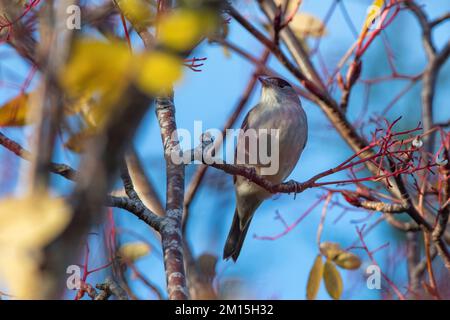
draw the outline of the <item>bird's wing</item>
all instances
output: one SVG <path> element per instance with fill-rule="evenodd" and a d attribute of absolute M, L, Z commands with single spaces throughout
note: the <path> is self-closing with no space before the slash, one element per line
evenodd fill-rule
<path fill-rule="evenodd" d="M 248 122 L 250 114 L 259 106 L 257 105 L 251 109 L 246 115 L 242 123 L 241 128 L 241 129 L 245 131 L 246 130 L 249 128 L 249 124 Z"/>
<path fill-rule="evenodd" d="M 241 125 L 241 130 L 246 131 L 249 127 L 249 117 L 250 115 L 254 110 L 257 106 L 255 106 L 246 114 Z M 237 155 L 237 146 L 236 146 L 234 154 L 234 162 L 236 165 Z M 246 156 L 248 153 L 247 144 L 245 144 L 246 148 L 245 150 Z M 233 175 L 233 182 L 236 183 L 236 175 Z"/>
<path fill-rule="evenodd" d="M 258 103 L 257 105 L 250 110 L 245 117 L 241 126 L 241 130 L 245 131 L 249 129 L 260 129 L 259 126 L 260 128 L 261 123 L 255 119 L 253 119 L 252 124 L 250 124 L 249 119 L 251 115 L 259 105 Z M 266 139 L 267 143 L 266 148 L 266 152 L 271 155 L 271 134 L 267 132 L 267 137 Z M 248 151 L 249 144 L 244 141 L 246 140 L 239 140 L 238 143 L 244 143 L 245 150 L 245 154 L 246 160 L 248 156 L 249 158 L 249 149 Z M 251 165 L 252 166 L 256 168 L 270 166 L 270 164 L 265 164 L 265 165 L 258 162 L 258 163 Z M 256 138 L 256 142 L 258 146 L 258 148 L 260 147 L 259 143 L 259 135 L 257 135 Z M 236 159 L 237 153 L 235 149 L 235 151 L 235 162 L 236 164 Z M 263 133 L 258 133 L 261 134 Z"/>

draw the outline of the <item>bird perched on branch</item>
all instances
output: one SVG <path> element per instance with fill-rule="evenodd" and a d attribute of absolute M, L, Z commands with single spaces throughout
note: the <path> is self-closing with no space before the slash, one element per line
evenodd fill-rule
<path fill-rule="evenodd" d="M 271 77 L 269 78 L 259 78 L 262 84 L 262 92 L 260 101 L 246 116 L 241 127 L 242 131 L 238 139 L 236 153 L 237 163 L 255 169 L 257 174 L 276 184 L 283 182 L 289 175 L 295 167 L 306 144 L 308 131 L 307 118 L 297 94 L 288 82 L 279 78 Z M 231 228 L 224 248 L 223 259 L 232 258 L 235 262 L 239 255 L 251 221 L 255 212 L 262 202 L 271 196 L 269 192 L 241 176 L 235 176 L 234 181 L 236 196 L 236 208 Z M 267 153 L 266 157 L 262 159 L 261 148 L 266 149 Z M 252 134 L 246 135 L 250 131 L 256 134 L 256 141 L 251 139 Z M 245 163 L 239 163 L 239 159 L 245 159 Z M 267 160 L 267 154 L 270 159 L 270 163 L 262 160 Z M 264 137 L 260 132 L 265 132 L 268 136 Z M 258 149 L 251 145 L 253 143 L 258 145 Z M 252 158 L 257 160 L 252 163 Z"/>

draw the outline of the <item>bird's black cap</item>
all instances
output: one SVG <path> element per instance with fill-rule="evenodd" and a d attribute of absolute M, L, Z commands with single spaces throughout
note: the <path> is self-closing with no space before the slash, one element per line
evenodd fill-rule
<path fill-rule="evenodd" d="M 282 88 L 287 87 L 292 87 L 286 80 L 276 77 L 270 77 L 264 78 L 260 77 L 259 79 L 262 83 L 264 85 L 270 85 Z"/>

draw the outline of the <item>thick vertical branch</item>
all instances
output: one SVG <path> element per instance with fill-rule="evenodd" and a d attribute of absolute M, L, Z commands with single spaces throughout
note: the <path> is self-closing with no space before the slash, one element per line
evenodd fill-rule
<path fill-rule="evenodd" d="M 53 0 L 45 2 L 41 9 L 40 16 L 40 30 L 41 40 L 37 49 L 37 58 L 38 64 L 42 66 L 42 80 L 34 100 L 31 114 L 32 120 L 36 125 L 35 133 L 33 136 L 32 151 L 32 165 L 30 171 L 32 188 L 46 186 L 49 179 L 49 172 L 56 136 L 62 121 L 63 115 L 63 94 L 56 81 L 58 72 L 65 64 L 71 44 L 73 32 L 74 31 L 58 27 L 63 25 L 65 11 L 68 6 L 77 2 L 73 0 L 59 1 L 56 5 Z"/>
<path fill-rule="evenodd" d="M 134 87 L 130 87 L 123 96 L 112 108 L 111 117 L 101 132 L 88 143 L 86 152 L 81 162 L 79 172 L 77 176 L 75 189 L 69 199 L 72 206 L 73 218 L 70 224 L 58 238 L 45 248 L 45 259 L 41 268 L 53 286 L 47 296 L 49 298 L 58 298 L 64 289 L 65 279 L 67 266 L 75 263 L 76 255 L 80 248 L 90 227 L 101 219 L 101 211 L 103 207 L 106 195 L 116 179 L 119 167 L 123 161 L 124 154 L 130 143 L 139 124 L 152 101 L 151 98 L 139 91 Z"/>
<path fill-rule="evenodd" d="M 171 154 L 180 152 L 179 142 L 176 132 L 175 109 L 172 92 L 169 96 L 161 97 L 156 99 L 156 112 L 160 127 L 166 162 L 166 179 L 167 183 L 166 202 L 166 216 L 161 231 L 162 242 L 168 294 L 170 299 L 177 300 L 183 300 L 188 299 L 188 293 L 185 274 L 183 253 L 182 226 L 184 191 L 185 169 L 183 164 L 178 165 L 173 162 Z"/>

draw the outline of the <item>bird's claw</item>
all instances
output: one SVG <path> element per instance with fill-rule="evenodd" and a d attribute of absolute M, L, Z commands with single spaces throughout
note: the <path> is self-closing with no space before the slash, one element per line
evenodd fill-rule
<path fill-rule="evenodd" d="M 298 183 L 294 180 L 290 180 L 285 183 L 289 186 L 290 191 L 293 187 L 294 191 L 294 201 L 299 190 L 298 189 Z"/>

